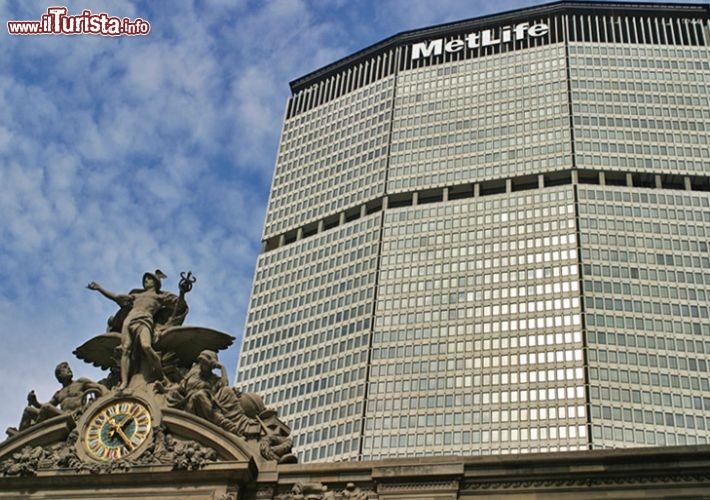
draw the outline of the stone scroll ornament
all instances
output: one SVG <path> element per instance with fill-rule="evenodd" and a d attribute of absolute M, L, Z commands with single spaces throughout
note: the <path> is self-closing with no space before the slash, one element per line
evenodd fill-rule
<path fill-rule="evenodd" d="M 230 385 L 225 368 L 219 361 L 217 352 L 230 346 L 234 340 L 233 336 L 209 328 L 183 325 L 189 309 L 185 298 L 197 281 L 191 272 L 182 272 L 177 294 L 163 290 L 162 284 L 167 277 L 161 270 L 143 273 L 141 287 L 124 294 L 112 292 L 93 281 L 86 286 L 119 306 L 118 311 L 108 319 L 106 331 L 90 339 L 74 350 L 76 357 L 108 372 L 99 383 L 82 377 L 76 379 L 68 362 L 62 362 L 55 368 L 55 375 L 61 386 L 47 402 L 41 403 L 34 391 L 30 391 L 18 426 L 7 429 L 8 438 L 0 446 L 0 475 L 32 475 L 47 467 L 112 470 L 112 464 L 120 468 L 136 464 L 175 462 L 177 468 L 194 469 L 221 458 L 210 446 L 173 433 L 171 427 L 161 424 L 164 418 L 189 421 L 191 425 L 202 425 L 207 433 L 220 433 L 238 449 L 253 450 L 260 460 L 293 463 L 291 429 L 278 418 L 277 412 L 266 407 L 261 397 L 251 393 L 243 393 Z M 46 446 L 47 436 L 65 436 L 50 447 Z"/>

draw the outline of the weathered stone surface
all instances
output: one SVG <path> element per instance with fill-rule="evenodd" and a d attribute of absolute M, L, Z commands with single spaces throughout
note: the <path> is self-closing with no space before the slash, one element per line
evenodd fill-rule
<path fill-rule="evenodd" d="M 267 408 L 257 394 L 245 394 L 230 385 L 225 368 L 219 361 L 217 351 L 230 346 L 235 337 L 208 328 L 182 325 L 189 311 L 185 298 L 197 280 L 191 272 L 181 273 L 178 295 L 162 290 L 162 281 L 168 276 L 158 270 L 143 274 L 143 288 L 117 295 L 93 281 L 87 286 L 120 306 L 119 311 L 109 319 L 106 333 L 89 340 L 73 351 L 80 358 L 110 372 L 99 384 L 84 378 L 75 379 L 67 362 L 59 363 L 55 373 L 62 386 L 47 403 L 40 403 L 32 390 L 18 428 L 7 429 L 9 439 L 0 445 L 0 473 L 9 476 L 32 476 L 49 469 L 62 468 L 80 471 L 85 469 L 105 473 L 143 465 L 170 464 L 177 469 L 195 470 L 219 460 L 251 460 L 293 463 L 291 429 L 279 419 L 276 410 Z M 163 410 L 169 415 L 161 426 Z"/>
<path fill-rule="evenodd" d="M 77 498 L 153 498 L 160 495 L 178 499 L 219 498 L 246 500 L 328 500 L 345 499 L 418 500 L 471 499 L 477 498 L 577 500 L 581 499 L 706 498 L 710 485 L 710 446 L 695 446 L 490 457 L 446 457 L 326 464 L 279 464 L 247 458 L 252 449 L 247 442 L 196 416 L 168 408 L 164 410 L 162 425 L 165 433 L 179 435 L 184 445 L 166 444 L 164 453 L 158 450 L 162 438 L 156 433 L 156 445 L 142 455 L 145 464 L 119 462 L 72 467 L 71 453 L 65 453 L 63 460 L 46 461 L 48 456 L 61 455 L 60 449 L 52 447 L 46 452 L 36 445 L 21 451 L 24 471 L 0 478 L 0 499 L 24 499 L 39 500 Z M 199 448 L 187 452 L 195 442 L 204 447 L 206 434 L 213 440 L 206 449 L 217 449 L 217 459 L 201 457 Z M 149 457 L 154 457 L 154 464 L 148 465 Z M 213 444 L 222 441 L 221 447 Z"/>

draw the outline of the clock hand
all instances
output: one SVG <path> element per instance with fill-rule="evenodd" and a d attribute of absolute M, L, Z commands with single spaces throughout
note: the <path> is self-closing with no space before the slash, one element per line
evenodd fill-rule
<path fill-rule="evenodd" d="M 124 442 L 129 451 L 133 449 L 133 445 L 130 440 L 126 435 L 120 425 L 116 429 L 116 431 Z"/>
<path fill-rule="evenodd" d="M 117 423 L 116 424 L 115 418 L 111 417 L 108 421 L 108 423 L 111 427 L 111 429 L 109 432 L 109 437 L 113 438 L 115 436 Z"/>
<path fill-rule="evenodd" d="M 120 425 L 120 426 L 123 431 L 127 425 L 133 421 L 133 418 L 126 418 Z"/>
<path fill-rule="evenodd" d="M 133 446 L 130 440 L 126 435 L 122 428 L 125 424 L 120 424 L 116 422 L 115 418 L 111 418 L 109 421 L 109 425 L 111 425 L 112 429 L 112 434 L 114 433 L 118 434 L 121 439 L 129 450 L 133 450 Z"/>

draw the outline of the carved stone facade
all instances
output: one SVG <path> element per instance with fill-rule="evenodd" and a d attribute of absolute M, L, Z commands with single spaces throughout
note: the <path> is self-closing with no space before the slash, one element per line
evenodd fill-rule
<path fill-rule="evenodd" d="M 228 500 L 401 500 L 508 499 L 550 499 L 554 500 L 679 498 L 690 499 L 707 499 L 710 488 L 710 446 L 557 453 L 519 456 L 477 457 L 469 458 L 447 457 L 325 464 L 280 464 L 261 460 L 259 456 L 227 457 L 218 451 L 216 459 L 181 460 L 193 456 L 192 452 L 177 452 L 174 464 L 118 462 L 94 468 L 76 467 L 76 463 L 51 458 L 54 448 L 47 450 L 37 447 L 19 451 L 17 457 L 3 462 L 4 477 L 0 477 L 0 499 L 44 500 L 129 498 L 142 499 L 161 497 L 183 500 L 211 499 Z M 206 434 L 183 442 L 183 446 L 202 454 Z M 216 434 L 211 438 L 224 440 L 223 446 L 229 449 L 229 435 L 211 427 Z M 8 464 L 24 464 L 14 471 L 8 470 Z M 176 429 L 173 421 L 165 427 Z"/>

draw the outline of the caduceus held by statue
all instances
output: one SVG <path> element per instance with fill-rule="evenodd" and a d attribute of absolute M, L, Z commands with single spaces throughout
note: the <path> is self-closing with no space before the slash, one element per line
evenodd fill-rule
<path fill-rule="evenodd" d="M 108 291 L 96 282 L 88 283 L 87 288 L 97 291 L 120 306 L 119 312 L 109 319 L 108 332 L 120 332 L 120 389 L 126 388 L 134 375 L 140 373 L 146 383 L 166 379 L 161 362 L 161 358 L 155 348 L 161 333 L 172 327 L 181 326 L 189 310 L 184 296 L 191 290 L 196 279 L 191 272 L 182 273 L 179 285 L 179 295 L 161 290 L 162 280 L 168 277 L 161 271 L 157 269 L 154 273 L 146 272 L 142 279 L 143 288 L 131 290 L 128 294 L 118 294 Z"/>

